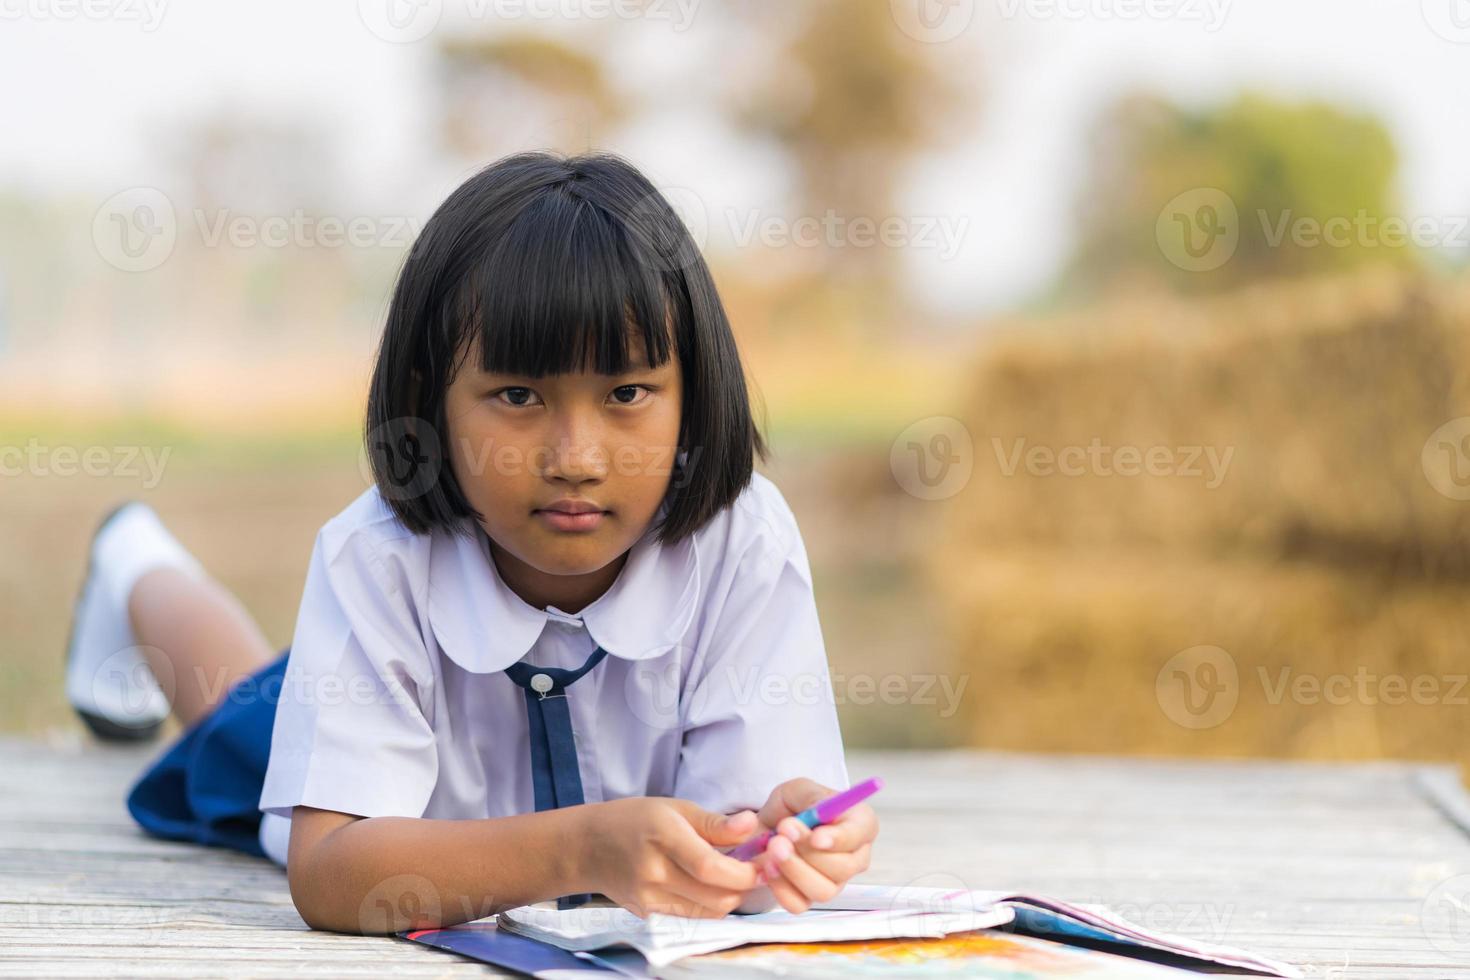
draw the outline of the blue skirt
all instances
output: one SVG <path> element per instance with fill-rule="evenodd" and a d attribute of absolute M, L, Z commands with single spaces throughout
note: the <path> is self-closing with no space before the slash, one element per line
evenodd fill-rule
<path fill-rule="evenodd" d="M 277 702 L 281 693 L 289 649 L 254 674 L 237 682 L 213 710 L 183 733 L 131 788 L 127 800 L 128 810 L 146 832 L 162 838 L 230 848 L 265 858 L 258 838 L 262 815 L 258 808 L 266 771 Z"/>

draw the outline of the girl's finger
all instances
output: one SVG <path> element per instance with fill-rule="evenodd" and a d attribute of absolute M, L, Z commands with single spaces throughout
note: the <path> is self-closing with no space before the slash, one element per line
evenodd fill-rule
<path fill-rule="evenodd" d="M 797 778 L 778 785 L 758 814 L 761 823 L 771 828 L 784 817 L 797 813 L 836 792 L 807 778 Z"/>
<path fill-rule="evenodd" d="M 811 902 L 820 902 L 827 901 L 835 897 L 841 889 L 841 885 L 826 877 L 798 855 L 794 855 L 780 862 L 780 868 L 783 880 L 791 884 Z"/>
<path fill-rule="evenodd" d="M 704 904 L 664 888 L 660 888 L 645 897 L 641 904 L 624 906 L 642 919 L 653 913 L 657 913 L 695 918 L 719 918 L 725 913 L 712 909 Z"/>
<path fill-rule="evenodd" d="M 664 847 L 665 852 L 677 866 L 690 876 L 707 884 L 730 890 L 748 891 L 756 886 L 756 868 L 749 862 L 741 861 L 717 851 L 686 824 L 684 831 L 674 834 Z"/>
<path fill-rule="evenodd" d="M 785 878 L 777 877 L 769 880 L 769 888 L 781 907 L 792 914 L 799 914 L 807 910 L 811 904 L 810 900 Z"/>
<path fill-rule="evenodd" d="M 855 851 L 849 852 L 827 852 L 798 850 L 798 854 L 812 867 L 829 879 L 840 884 L 845 882 L 867 869 L 870 861 L 871 845 L 864 844 Z"/>
<path fill-rule="evenodd" d="M 852 851 L 876 838 L 878 827 L 876 812 L 868 804 L 860 804 L 840 816 L 835 822 L 817 827 L 812 832 L 812 846 L 818 850 L 841 851 Z"/>
<path fill-rule="evenodd" d="M 811 831 L 805 824 L 793 817 L 786 817 L 778 822 L 776 826 L 776 833 L 794 843 L 800 841 L 809 835 Z"/>
<path fill-rule="evenodd" d="M 677 866 L 670 866 L 667 879 L 662 883 L 662 888 L 690 905 L 705 910 L 694 917 L 721 917 L 738 905 L 745 892 L 717 887 L 698 880 Z"/>

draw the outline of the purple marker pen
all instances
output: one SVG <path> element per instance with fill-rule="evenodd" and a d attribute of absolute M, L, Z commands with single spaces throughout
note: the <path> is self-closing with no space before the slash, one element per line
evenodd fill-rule
<path fill-rule="evenodd" d="M 832 822 L 849 809 L 876 793 L 883 785 L 881 778 L 873 777 L 834 795 L 795 815 L 796 819 L 809 828 Z M 739 860 L 748 861 L 761 854 L 774 834 L 770 832 L 765 832 L 733 848 L 729 855 Z"/>

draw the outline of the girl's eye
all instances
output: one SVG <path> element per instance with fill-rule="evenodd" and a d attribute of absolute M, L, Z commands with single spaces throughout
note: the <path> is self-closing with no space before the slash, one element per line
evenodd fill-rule
<path fill-rule="evenodd" d="M 522 387 L 510 387 L 497 392 L 494 397 L 504 399 L 506 403 L 515 407 L 524 407 L 531 404 L 530 399 L 535 397 L 535 393 L 528 388 Z"/>
<path fill-rule="evenodd" d="M 640 393 L 647 395 L 651 394 L 651 390 L 643 385 L 625 385 L 614 389 L 614 398 L 622 405 L 633 405 L 640 404 L 646 398 L 634 398 Z"/>

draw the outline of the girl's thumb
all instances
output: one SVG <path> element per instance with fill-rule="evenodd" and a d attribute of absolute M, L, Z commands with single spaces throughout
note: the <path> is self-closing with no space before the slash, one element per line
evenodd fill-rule
<path fill-rule="evenodd" d="M 712 823 L 709 839 L 711 843 L 723 846 L 732 846 L 742 842 L 756 831 L 759 823 L 755 813 L 750 810 L 743 810 L 736 813 L 719 817 Z"/>

